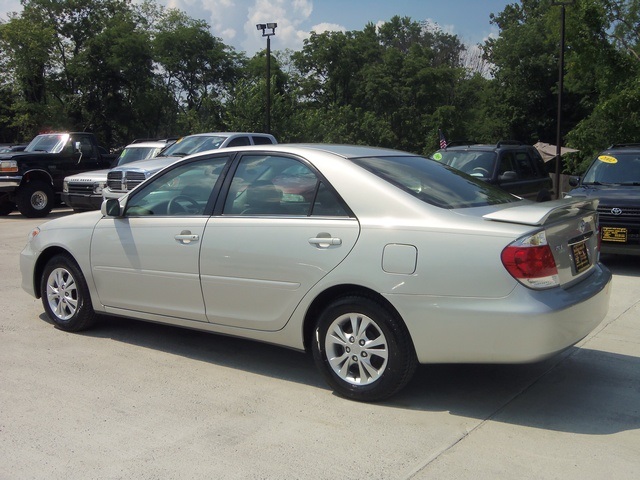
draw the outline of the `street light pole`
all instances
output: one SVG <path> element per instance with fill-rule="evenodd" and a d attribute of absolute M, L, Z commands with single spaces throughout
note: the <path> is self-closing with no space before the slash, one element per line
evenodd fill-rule
<path fill-rule="evenodd" d="M 560 180 L 562 137 L 561 133 L 562 115 L 562 97 L 563 91 L 564 69 L 565 32 L 565 28 L 566 6 L 573 4 L 575 0 L 568 0 L 564 1 L 553 1 L 552 6 L 561 6 L 561 30 L 560 47 L 558 81 L 557 125 L 556 139 L 555 182 L 556 188 L 555 197 L 559 200 L 561 193 L 561 187 Z"/>
<path fill-rule="evenodd" d="M 271 133 L 271 116 L 270 79 L 270 63 L 271 57 L 270 40 L 270 36 L 275 35 L 275 28 L 277 28 L 277 23 L 260 24 L 256 24 L 257 30 L 262 30 L 262 36 L 267 38 L 266 63 L 267 61 L 266 84 L 266 133 Z M 271 29 L 271 32 L 267 31 Z"/>

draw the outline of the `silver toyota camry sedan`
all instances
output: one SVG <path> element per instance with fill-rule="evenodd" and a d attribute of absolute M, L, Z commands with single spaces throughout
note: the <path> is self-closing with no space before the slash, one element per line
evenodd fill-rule
<path fill-rule="evenodd" d="M 600 263 L 597 200 L 571 199 L 540 203 L 528 202 L 440 163 L 408 153 L 377 148 L 318 144 L 253 146 L 201 153 L 176 161 L 120 199 L 106 200 L 100 210 L 55 219 L 33 230 L 21 255 L 22 287 L 41 301 L 48 316 L 59 329 L 76 332 L 93 326 L 98 312 L 241 337 L 311 352 L 328 384 L 343 397 L 372 402 L 391 396 L 408 383 L 418 363 L 514 363 L 539 361 L 575 344 L 593 330 L 607 314 L 612 274 Z"/>

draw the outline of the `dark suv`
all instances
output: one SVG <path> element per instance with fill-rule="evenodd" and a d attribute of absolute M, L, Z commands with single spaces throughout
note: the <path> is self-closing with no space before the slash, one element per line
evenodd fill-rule
<path fill-rule="evenodd" d="M 598 208 L 602 241 L 601 252 L 606 253 L 640 255 L 640 144 L 617 144 L 600 153 L 592 162 L 582 177 L 570 177 L 570 185 L 576 187 L 568 193 L 566 197 L 575 197 L 597 198 L 600 200 Z"/>
<path fill-rule="evenodd" d="M 544 162 L 538 151 L 534 147 L 511 141 L 504 141 L 494 145 L 459 143 L 452 143 L 448 146 L 435 152 L 431 157 L 436 160 L 497 186 L 517 196 L 536 201 L 544 201 L 551 200 L 553 193 L 553 182 L 545 168 Z"/>

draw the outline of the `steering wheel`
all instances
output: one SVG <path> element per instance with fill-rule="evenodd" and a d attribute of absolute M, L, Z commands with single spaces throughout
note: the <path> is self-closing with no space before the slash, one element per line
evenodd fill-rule
<path fill-rule="evenodd" d="M 475 171 L 476 172 L 480 174 L 484 177 L 488 177 L 489 175 L 489 171 L 486 169 L 482 167 L 474 167 L 471 173 L 472 175 Z"/>
<path fill-rule="evenodd" d="M 192 214 L 196 213 L 200 211 L 201 207 L 193 198 L 181 194 L 174 197 L 170 200 L 167 206 L 167 211 L 168 215 L 176 215 L 182 213 Z M 184 202 L 189 204 L 186 208 L 181 202 Z"/>

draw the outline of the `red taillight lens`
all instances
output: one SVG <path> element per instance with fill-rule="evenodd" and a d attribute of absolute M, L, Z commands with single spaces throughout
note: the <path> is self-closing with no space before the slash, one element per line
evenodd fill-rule
<path fill-rule="evenodd" d="M 526 237 L 515 242 L 505 248 L 500 256 L 503 264 L 509 273 L 518 281 L 528 287 L 538 289 L 550 288 L 559 285 L 558 271 L 553 254 L 546 240 L 546 236 L 543 231 L 534 235 Z"/>

